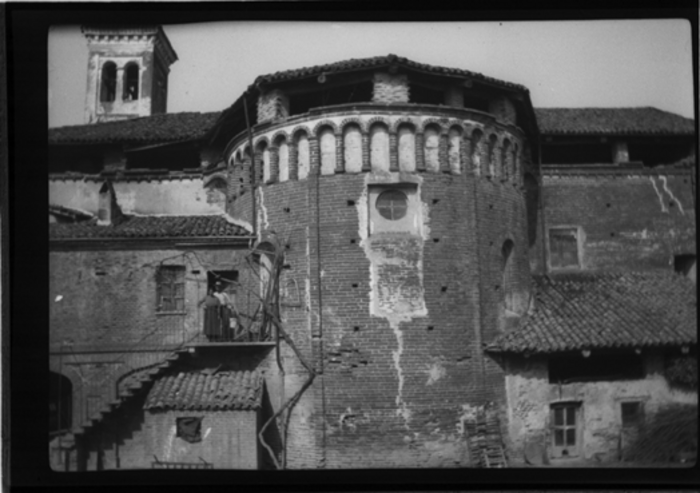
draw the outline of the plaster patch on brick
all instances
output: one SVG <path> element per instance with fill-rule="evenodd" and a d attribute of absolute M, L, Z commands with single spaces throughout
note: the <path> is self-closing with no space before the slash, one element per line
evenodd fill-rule
<path fill-rule="evenodd" d="M 258 188 L 258 206 L 258 222 L 261 226 L 259 233 L 260 235 L 261 232 L 269 229 L 269 223 L 267 210 L 265 204 L 264 196 L 264 192 L 262 188 Z"/>
<path fill-rule="evenodd" d="M 211 431 L 211 427 L 207 428 L 207 429 L 204 434 L 203 439 L 206 439 L 209 435 Z"/>
<path fill-rule="evenodd" d="M 168 439 L 166 443 L 166 447 L 164 452 L 165 460 L 170 460 L 171 456 L 173 441 L 175 437 L 176 433 L 176 426 L 172 425 L 170 428 Z"/>
<path fill-rule="evenodd" d="M 659 200 L 661 207 L 661 211 L 667 213 L 669 212 L 664 203 L 663 197 L 659 190 L 658 189 L 656 184 L 652 176 L 649 177 L 649 178 L 656 193 L 659 199 Z"/>
<path fill-rule="evenodd" d="M 429 366 L 427 371 L 428 375 L 428 379 L 426 383 L 426 387 L 432 385 L 442 378 L 447 374 L 445 367 L 440 364 L 438 361 Z"/>
<path fill-rule="evenodd" d="M 248 231 L 252 231 L 252 227 L 251 223 L 248 222 L 241 219 L 238 219 L 233 217 L 226 213 L 220 215 L 229 223 L 242 227 Z"/>
<path fill-rule="evenodd" d="M 676 202 L 680 211 L 682 215 L 686 215 L 685 214 L 682 204 L 680 202 L 674 195 L 668 187 L 667 178 L 666 176 L 660 176 L 659 179 L 663 182 L 663 186 L 664 190 L 668 193 L 672 200 Z"/>

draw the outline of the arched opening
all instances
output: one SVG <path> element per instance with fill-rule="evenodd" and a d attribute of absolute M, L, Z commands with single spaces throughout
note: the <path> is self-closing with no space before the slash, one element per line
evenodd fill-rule
<path fill-rule="evenodd" d="M 416 167 L 415 164 L 415 134 L 413 126 L 409 124 L 401 124 L 398 129 L 398 150 L 399 170 L 406 172 L 414 172 Z"/>
<path fill-rule="evenodd" d="M 360 127 L 355 124 L 350 124 L 344 127 L 344 149 L 345 171 L 349 173 L 359 173 L 362 169 L 362 136 Z"/>
<path fill-rule="evenodd" d="M 511 150 L 511 143 L 509 139 L 505 139 L 503 143 L 501 155 L 502 179 L 506 180 L 510 178 L 514 175 L 514 172 L 511 159 L 512 155 Z"/>
<path fill-rule="evenodd" d="M 375 123 L 370 130 L 370 162 L 372 171 L 389 171 L 390 164 L 389 141 L 389 136 L 387 126 L 381 123 Z"/>
<path fill-rule="evenodd" d="M 336 139 L 332 128 L 328 127 L 324 127 L 321 131 L 319 140 L 320 150 L 320 171 L 322 175 L 331 175 L 335 173 L 336 161 Z"/>
<path fill-rule="evenodd" d="M 279 182 L 289 181 L 289 147 L 286 138 L 281 137 L 276 141 L 276 145 L 278 149 L 278 164 Z"/>
<path fill-rule="evenodd" d="M 458 175 L 461 171 L 461 157 L 462 135 L 462 129 L 457 127 L 451 127 L 449 133 L 448 158 L 451 172 Z"/>
<path fill-rule="evenodd" d="M 514 244 L 512 240 L 508 239 L 503 243 L 501 251 L 502 263 L 502 291 L 504 294 L 504 300 L 505 310 L 508 312 L 514 312 L 515 310 L 514 290 L 513 255 Z"/>
<path fill-rule="evenodd" d="M 260 156 L 262 163 L 262 179 L 263 183 L 267 183 L 270 179 L 271 175 L 270 154 L 268 146 L 266 142 L 260 142 L 257 147 L 257 152 Z"/>
<path fill-rule="evenodd" d="M 124 69 L 123 92 L 122 100 L 126 101 L 136 101 L 139 97 L 139 65 L 133 62 L 129 62 Z"/>
<path fill-rule="evenodd" d="M 482 148 L 483 142 L 483 135 L 482 130 L 476 129 L 472 132 L 471 145 L 471 156 L 470 156 L 472 167 L 474 172 L 477 176 L 481 175 L 483 162 L 482 158 L 483 154 Z"/>
<path fill-rule="evenodd" d="M 116 98 L 117 68 L 114 62 L 109 61 L 104 64 L 102 68 L 100 91 L 100 102 L 114 102 Z"/>
<path fill-rule="evenodd" d="M 496 135 L 492 134 L 489 138 L 488 149 L 488 172 L 489 176 L 494 177 L 496 176 L 498 163 L 497 160 L 498 157 L 496 152 L 497 148 L 497 139 Z"/>
<path fill-rule="evenodd" d="M 440 133 L 438 127 L 430 125 L 424 130 L 424 156 L 426 169 L 429 171 L 436 172 L 439 170 L 439 147 Z"/>
<path fill-rule="evenodd" d="M 50 372 L 49 420 L 49 433 L 70 429 L 72 425 L 72 399 L 73 391 L 71 381 L 66 377 L 58 373 Z"/>
<path fill-rule="evenodd" d="M 310 170 L 309 157 L 309 141 L 307 136 L 304 132 L 300 132 L 297 136 L 296 144 L 297 148 L 298 179 L 302 180 L 307 178 Z"/>

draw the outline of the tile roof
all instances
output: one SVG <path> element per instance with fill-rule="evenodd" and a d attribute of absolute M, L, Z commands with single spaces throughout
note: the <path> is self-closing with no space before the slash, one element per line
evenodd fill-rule
<path fill-rule="evenodd" d="M 521 321 L 519 328 L 500 336 L 487 346 L 487 352 L 545 353 L 592 348 L 642 347 L 693 344 L 697 343 L 697 294 L 695 284 L 688 279 L 673 272 L 636 272 L 593 274 L 589 273 L 543 276 L 534 276 L 535 310 Z"/>
<path fill-rule="evenodd" d="M 58 205 L 54 204 L 49 204 L 49 214 L 52 214 L 60 216 L 69 218 L 73 220 L 81 220 L 88 219 L 94 217 L 92 214 L 79 210 Z"/>
<path fill-rule="evenodd" d="M 393 54 L 389 55 L 358 59 L 351 59 L 327 64 L 282 71 L 259 76 L 254 83 L 269 83 L 316 76 L 322 73 L 326 74 L 351 70 L 363 69 L 395 64 L 401 65 L 412 69 L 445 75 L 467 77 L 527 92 L 527 88 L 521 85 L 504 81 L 466 70 L 425 64 L 416 62 Z"/>
<path fill-rule="evenodd" d="M 600 134 L 631 135 L 695 135 L 695 125 L 694 120 L 651 107 L 633 107 L 631 108 L 536 108 L 535 113 L 541 134 L 602 135 Z"/>
<path fill-rule="evenodd" d="M 200 113 L 196 112 L 182 112 L 161 114 L 118 121 L 59 127 L 49 129 L 49 144 L 92 144 L 115 143 L 132 143 L 139 144 L 183 141 L 200 139 L 211 129 L 221 112 Z"/>
<path fill-rule="evenodd" d="M 203 237 L 246 237 L 252 234 L 241 226 L 229 222 L 224 215 L 170 216 L 126 216 L 118 225 L 104 226 L 98 225 L 96 219 L 74 223 L 49 223 L 49 236 L 51 240 L 85 239 L 172 238 Z"/>
<path fill-rule="evenodd" d="M 263 380 L 260 373 L 248 371 L 189 371 L 162 377 L 155 382 L 148 395 L 143 409 L 204 411 L 209 410 L 252 410 L 260 408 L 263 388 Z"/>

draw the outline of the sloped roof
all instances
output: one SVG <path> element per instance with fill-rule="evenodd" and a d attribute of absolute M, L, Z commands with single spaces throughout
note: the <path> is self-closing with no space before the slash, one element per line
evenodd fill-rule
<path fill-rule="evenodd" d="M 54 204 L 49 204 L 49 214 L 52 214 L 60 216 L 69 218 L 73 220 L 81 220 L 88 219 L 93 217 L 93 215 L 83 211 Z"/>
<path fill-rule="evenodd" d="M 595 348 L 643 347 L 693 344 L 697 343 L 697 291 L 692 281 L 673 272 L 637 272 L 540 276 L 534 277 L 535 311 L 521 322 L 520 328 L 496 338 L 486 349 L 493 352 L 544 353 Z"/>
<path fill-rule="evenodd" d="M 198 411 L 217 410 L 254 410 L 260 408 L 263 388 L 263 378 L 258 372 L 244 371 L 189 371 L 170 375 L 157 380 L 150 391 L 144 405 L 144 409 L 173 410 L 194 410 Z"/>
<path fill-rule="evenodd" d="M 429 72 L 438 75 L 446 75 L 471 78 L 518 90 L 528 92 L 527 88 L 521 85 L 504 81 L 486 76 L 482 74 L 461 69 L 451 68 L 420 63 L 393 54 L 389 55 L 358 59 L 352 59 L 326 64 L 312 66 L 277 72 L 257 77 L 254 83 L 271 83 L 316 76 L 322 74 L 331 74 L 337 72 L 370 68 L 374 68 L 387 65 L 402 65 L 411 69 Z"/>
<path fill-rule="evenodd" d="M 49 224 L 49 236 L 51 240 L 84 239 L 173 238 L 202 237 L 245 237 L 250 236 L 250 232 L 238 225 L 228 222 L 223 215 L 198 215 L 196 216 L 125 216 L 124 220 L 117 225 L 103 226 L 97 224 L 97 219 L 73 223 L 55 223 Z"/>
<path fill-rule="evenodd" d="M 536 108 L 535 113 L 541 134 L 601 135 L 693 135 L 695 131 L 694 120 L 651 107 L 629 107 L 625 108 Z"/>
<path fill-rule="evenodd" d="M 183 112 L 161 114 L 118 121 L 59 127 L 49 129 L 49 144 L 95 144 L 118 143 L 133 143 L 138 144 L 171 142 L 201 139 L 214 124 L 219 116 L 220 112 L 201 113 L 197 112 Z"/>
<path fill-rule="evenodd" d="M 581 135 L 693 135 L 695 131 L 694 120 L 651 107 L 642 108 L 536 108 L 535 112 L 539 129 L 542 134 Z M 139 144 L 176 142 L 202 139 L 214 126 L 222 112 L 210 112 L 206 113 L 187 112 L 161 114 L 119 121 L 60 127 L 49 129 L 49 144 L 122 144 L 126 143 Z M 282 78 L 289 72 L 322 73 L 328 71 L 311 67 L 294 71 L 281 72 L 263 77 Z"/>

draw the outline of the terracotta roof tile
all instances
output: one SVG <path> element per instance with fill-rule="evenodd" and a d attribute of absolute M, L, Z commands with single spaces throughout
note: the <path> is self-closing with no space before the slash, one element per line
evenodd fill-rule
<path fill-rule="evenodd" d="M 73 220 L 83 220 L 88 219 L 93 217 L 93 215 L 86 212 L 75 209 L 53 204 L 49 204 L 49 213 L 54 214 L 60 216 L 69 218 Z"/>
<path fill-rule="evenodd" d="M 412 69 L 447 75 L 468 77 L 527 92 L 527 88 L 521 85 L 504 81 L 466 70 L 418 63 L 403 57 L 390 54 L 389 55 L 359 59 L 351 59 L 328 64 L 305 67 L 258 76 L 255 83 L 266 83 L 277 82 L 325 74 L 350 70 L 369 68 L 395 64 L 402 65 Z"/>
<path fill-rule="evenodd" d="M 616 135 L 695 135 L 695 129 L 694 120 L 651 107 L 639 107 L 635 108 L 536 108 L 535 113 L 541 134 Z"/>
<path fill-rule="evenodd" d="M 493 352 L 543 353 L 590 348 L 636 347 L 693 344 L 697 344 L 697 294 L 695 285 L 688 279 L 672 272 L 628 272 L 597 274 L 585 273 L 535 277 L 533 287 L 535 291 L 535 311 L 523 319 L 519 328 L 495 339 L 486 349 Z"/>
<path fill-rule="evenodd" d="M 190 371 L 165 376 L 157 380 L 150 391 L 144 405 L 144 409 L 177 410 L 252 410 L 260 408 L 263 388 L 263 379 L 259 372 L 252 371 L 222 371 L 218 372 Z"/>
<path fill-rule="evenodd" d="M 126 216 L 123 222 L 110 226 L 102 226 L 97 224 L 97 219 L 73 223 L 49 223 L 49 239 L 54 240 L 99 238 L 110 239 L 145 238 L 226 237 L 249 236 L 249 232 L 241 226 L 231 223 L 222 215 L 201 215 L 197 216 Z"/>
<path fill-rule="evenodd" d="M 60 127 L 49 129 L 49 144 L 89 144 L 112 143 L 159 143 L 201 139 L 213 126 L 221 112 L 200 113 L 196 112 L 184 112 L 161 114 L 119 121 Z"/>

